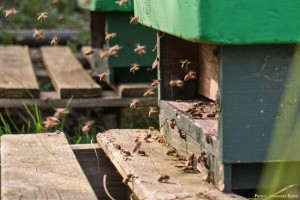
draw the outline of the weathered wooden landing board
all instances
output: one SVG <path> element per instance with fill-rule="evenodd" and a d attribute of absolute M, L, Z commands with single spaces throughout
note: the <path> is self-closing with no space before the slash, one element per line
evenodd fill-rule
<path fill-rule="evenodd" d="M 148 143 L 144 142 L 143 138 L 148 130 L 122 129 L 120 130 L 110 130 L 104 133 L 98 133 L 97 138 L 98 142 L 123 177 L 130 173 L 137 177 L 132 182 L 128 182 L 130 187 L 139 199 L 149 199 L 153 200 L 158 199 L 230 199 L 243 199 L 240 197 L 235 195 L 222 193 L 212 186 L 207 184 L 202 181 L 203 176 L 199 173 L 186 173 L 178 166 L 184 166 L 184 164 L 175 157 L 166 155 L 168 148 L 159 143 L 155 140 L 151 138 Z M 147 156 L 142 156 L 132 152 L 133 147 L 135 143 L 134 140 L 139 136 L 142 143 L 141 149 L 144 150 Z M 119 144 L 122 149 L 131 151 L 131 156 L 125 157 L 121 151 L 115 148 L 113 144 Z M 170 180 L 166 183 L 158 182 L 158 178 L 163 174 L 170 175 Z M 158 131 L 154 131 L 152 135 L 160 133 Z"/>
<path fill-rule="evenodd" d="M 92 199 L 97 199 L 97 198 L 81 168 L 80 167 L 64 135 L 65 134 L 27 134 L 25 135 L 5 135 L 1 137 L 1 199 Z"/>
<path fill-rule="evenodd" d="M 49 74 L 54 87 L 59 95 L 60 98 L 69 98 L 73 96 L 73 98 L 86 97 L 96 97 L 101 95 L 101 90 L 100 86 L 95 83 L 91 78 L 84 70 L 79 62 L 74 56 L 68 47 L 42 47 L 41 50 L 43 56 L 43 60 Z"/>
<path fill-rule="evenodd" d="M 39 89 L 38 85 L 32 66 L 29 55 L 28 48 L 21 46 L 0 46 L 0 96 L 2 98 L 35 98 L 39 96 Z"/>

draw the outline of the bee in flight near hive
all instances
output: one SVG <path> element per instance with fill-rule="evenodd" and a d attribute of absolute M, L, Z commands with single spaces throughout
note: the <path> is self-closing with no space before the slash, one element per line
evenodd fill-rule
<path fill-rule="evenodd" d="M 115 45 L 111 47 L 108 49 L 109 56 L 112 55 L 118 56 L 117 55 L 118 52 L 122 47 L 118 45 Z"/>
<path fill-rule="evenodd" d="M 13 15 L 17 13 L 18 11 L 17 10 L 13 8 L 13 9 L 8 10 L 4 10 L 5 14 L 5 17 L 8 18 Z"/>
<path fill-rule="evenodd" d="M 88 133 L 92 127 L 92 125 L 96 122 L 94 121 L 90 121 L 86 122 L 82 129 L 83 134 L 84 133 Z"/>
<path fill-rule="evenodd" d="M 84 55 L 92 55 L 94 52 L 94 50 L 90 49 L 88 51 L 87 49 L 84 53 Z"/>
<path fill-rule="evenodd" d="M 56 36 L 52 38 L 50 43 L 53 47 L 53 45 L 57 45 L 57 44 L 59 40 L 60 39 Z"/>
<path fill-rule="evenodd" d="M 141 57 L 141 55 L 146 53 L 146 46 L 145 46 L 138 44 L 137 43 L 135 50 L 134 48 L 134 52 L 140 55 Z"/>
<path fill-rule="evenodd" d="M 105 40 L 107 42 L 116 37 L 117 34 L 115 33 L 110 33 L 106 35 Z"/>
<path fill-rule="evenodd" d="M 130 18 L 130 24 L 138 24 L 138 21 L 139 17 L 134 17 L 136 16 Z"/>
<path fill-rule="evenodd" d="M 42 30 L 39 30 L 35 29 L 33 34 L 33 38 L 37 40 L 42 39 L 43 38 L 43 34 L 44 34 Z"/>
<path fill-rule="evenodd" d="M 128 1 L 129 0 L 120 0 L 115 2 L 120 6 L 125 6 Z"/>
<path fill-rule="evenodd" d="M 39 13 L 39 15 L 37 19 L 38 21 L 42 22 L 46 20 L 48 16 L 48 13 L 46 12 L 41 12 L 43 13 Z"/>
<path fill-rule="evenodd" d="M 150 118 L 153 117 L 154 114 L 158 112 L 157 108 L 155 107 L 150 107 L 148 115 Z"/>
<path fill-rule="evenodd" d="M 130 105 L 130 109 L 134 110 L 135 108 L 136 110 L 136 106 L 137 107 L 139 103 L 137 99 L 135 99 L 135 101 L 134 99 Z"/>
<path fill-rule="evenodd" d="M 154 80 L 151 85 L 151 87 L 156 87 L 160 84 L 161 80 Z"/>
<path fill-rule="evenodd" d="M 183 81 L 178 79 L 176 80 L 171 80 L 170 83 L 171 86 L 176 87 L 182 88 L 183 86 Z"/>
<path fill-rule="evenodd" d="M 188 81 L 192 79 L 197 79 L 196 74 L 198 74 L 194 71 L 189 71 L 187 75 L 184 77 L 184 81 Z"/>
<path fill-rule="evenodd" d="M 56 111 L 54 115 L 52 116 L 57 119 L 62 119 L 63 116 L 67 114 L 72 113 L 70 111 L 65 108 L 56 108 L 55 111 Z"/>
<path fill-rule="evenodd" d="M 110 74 L 108 73 L 101 73 L 97 75 L 100 79 L 101 82 L 106 80 L 106 77 Z"/>
<path fill-rule="evenodd" d="M 140 69 L 140 66 L 137 64 L 135 63 L 131 65 L 130 72 L 133 72 L 131 73 L 136 74 L 134 73 Z"/>
<path fill-rule="evenodd" d="M 143 96 L 147 96 L 153 95 L 157 94 L 155 93 L 153 88 L 151 88 L 147 90 L 143 95 Z"/>
<path fill-rule="evenodd" d="M 192 63 L 187 59 L 185 60 L 180 60 L 182 70 L 183 69 L 188 69 L 188 66 Z"/>
<path fill-rule="evenodd" d="M 54 117 L 47 117 L 45 121 L 43 122 L 45 129 L 50 129 L 54 128 L 60 124 L 60 120 Z"/>

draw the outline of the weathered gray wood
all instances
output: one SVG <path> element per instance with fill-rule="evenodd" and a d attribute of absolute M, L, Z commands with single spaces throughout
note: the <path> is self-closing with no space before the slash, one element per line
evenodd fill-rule
<path fill-rule="evenodd" d="M 74 153 L 80 165 L 88 179 L 98 198 L 99 199 L 106 199 L 108 198 L 105 192 L 103 185 L 103 177 L 106 173 L 107 177 L 106 184 L 107 188 L 111 194 L 116 199 L 127 199 L 128 195 L 130 189 L 122 183 L 122 178 L 114 166 L 106 156 L 104 152 L 97 143 L 95 144 L 86 144 L 70 145 L 70 146 Z M 99 159 L 99 163 L 97 159 L 97 155 Z M 95 149 L 97 153 L 96 157 Z"/>
<path fill-rule="evenodd" d="M 130 173 L 137 177 L 132 182 L 128 182 L 130 187 L 139 199 L 213 199 L 223 199 L 242 198 L 235 195 L 227 194 L 222 193 L 212 186 L 202 182 L 202 175 L 198 173 L 184 173 L 181 169 L 175 166 L 184 165 L 184 164 L 174 157 L 165 155 L 169 149 L 156 141 L 150 138 L 149 143 L 143 142 L 141 148 L 148 156 L 141 156 L 131 152 L 131 156 L 128 156 L 129 160 L 126 160 L 121 151 L 115 148 L 113 144 L 119 144 L 122 149 L 131 151 L 134 146 L 136 137 L 143 138 L 147 131 L 145 130 L 128 129 L 118 130 L 111 130 L 97 135 L 97 140 L 107 155 L 123 177 Z M 170 175 L 170 179 L 168 183 L 162 183 L 158 182 L 158 178 L 162 174 Z"/>
<path fill-rule="evenodd" d="M 1 75 L 0 82 L 0 98 L 29 98 L 33 97 L 35 98 L 39 96 L 39 89 L 37 81 L 33 70 L 28 51 L 28 47 L 18 46 L 0 46 L 0 77 Z"/>
<path fill-rule="evenodd" d="M 126 84 L 122 84 L 118 85 L 118 92 L 119 96 L 124 97 L 142 97 L 145 92 L 151 87 L 151 84 L 147 83 L 128 83 Z M 155 89 L 156 94 L 151 96 L 152 97 L 156 97 L 157 95 L 157 89 Z"/>
<path fill-rule="evenodd" d="M 215 101 L 217 99 L 218 87 L 219 62 L 217 54 L 218 49 L 218 45 L 206 44 L 200 44 L 200 48 L 199 53 L 200 51 L 200 56 L 199 60 L 200 60 L 199 81 L 199 94 L 200 94 L 206 97 Z"/>
<path fill-rule="evenodd" d="M 73 98 L 88 97 L 97 97 L 101 95 L 101 87 L 97 84 L 91 78 L 84 70 L 81 65 L 76 59 L 68 47 L 42 47 L 41 49 L 44 63 L 46 67 L 54 87 L 61 98 L 71 98 L 73 95 Z"/>
<path fill-rule="evenodd" d="M 23 108 L 24 104 L 29 105 L 36 105 L 40 107 L 46 107 L 50 108 L 57 107 L 66 107 L 70 102 L 70 107 L 84 108 L 87 107 L 129 107 L 130 103 L 137 98 L 122 98 L 117 95 L 113 92 L 109 91 L 103 91 L 102 97 L 98 98 L 85 98 L 71 99 L 73 100 L 67 99 L 60 99 L 56 92 L 41 92 L 40 99 L 0 99 L 0 107 L 13 108 L 19 107 Z M 153 106 L 157 105 L 157 98 L 153 97 L 147 98 L 140 98 L 140 102 L 139 106 Z"/>
<path fill-rule="evenodd" d="M 1 198 L 4 199 L 97 199 L 95 194 L 77 161 L 63 133 L 61 134 L 44 134 L 9 135 L 2 136 L 1 141 Z"/>

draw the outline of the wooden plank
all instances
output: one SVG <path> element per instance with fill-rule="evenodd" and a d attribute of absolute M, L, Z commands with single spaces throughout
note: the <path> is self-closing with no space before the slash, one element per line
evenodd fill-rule
<path fill-rule="evenodd" d="M 99 199 L 108 199 L 107 195 L 105 192 L 103 184 L 103 176 L 105 175 L 107 176 L 106 185 L 109 192 L 113 195 L 115 199 L 127 199 L 128 195 L 130 189 L 122 183 L 122 178 L 114 166 L 111 162 L 106 156 L 104 152 L 97 143 L 95 144 L 84 144 L 70 145 L 71 149 L 72 149 L 79 163 L 90 183 L 96 194 Z M 97 153 L 96 157 L 95 149 Z M 98 163 L 97 155 L 99 159 Z"/>
<path fill-rule="evenodd" d="M 119 96 L 124 97 L 142 97 L 145 92 L 151 87 L 151 84 L 147 83 L 129 83 L 127 84 L 122 84 L 118 85 L 118 92 Z M 152 95 L 152 97 L 156 97 L 157 95 L 157 89 L 155 89 L 156 94 L 154 95 Z"/>
<path fill-rule="evenodd" d="M 125 157 L 121 151 L 114 147 L 115 144 L 119 144 L 122 149 L 131 151 L 135 143 L 134 141 L 138 135 L 142 139 L 148 131 L 146 130 L 126 129 L 118 130 L 111 130 L 97 135 L 97 140 L 107 155 L 123 177 L 125 177 L 130 173 L 137 177 L 133 181 L 128 183 L 129 186 L 137 196 L 140 199 L 211 199 L 231 199 L 235 197 L 237 199 L 244 199 L 235 195 L 222 193 L 212 186 L 202 182 L 202 175 L 199 173 L 186 173 L 176 166 L 180 166 L 184 165 L 183 163 L 174 157 L 166 155 L 168 148 L 160 143 L 153 139 L 149 139 L 149 143 L 143 142 L 141 148 L 148 156 L 141 156 L 131 152 L 131 156 Z M 158 178 L 163 174 L 169 175 L 170 179 L 168 183 L 164 183 L 158 182 Z M 153 134 L 159 134 L 159 132 L 153 132 Z"/>
<path fill-rule="evenodd" d="M 97 199 L 95 194 L 76 159 L 64 135 L 65 134 L 59 134 L 48 133 L 44 134 L 8 135 L 2 136 L 1 141 L 1 198 L 4 199 Z"/>
<path fill-rule="evenodd" d="M 198 93 L 206 97 L 215 101 L 217 99 L 218 87 L 219 62 L 218 57 L 218 47 L 217 45 L 209 44 L 200 44 L 199 48 L 200 58 L 199 83 L 199 88 Z"/>
<path fill-rule="evenodd" d="M 0 73 L 1 77 L 0 82 L 0 98 L 35 98 L 39 97 L 39 89 L 38 85 L 32 66 L 29 56 L 28 49 L 27 47 L 19 46 L 0 46 Z"/>
<path fill-rule="evenodd" d="M 72 98 L 97 97 L 101 95 L 101 87 L 97 84 L 91 78 L 84 70 L 81 65 L 76 59 L 68 47 L 42 47 L 41 49 L 45 66 L 46 67 L 50 77 L 53 85 L 59 95 L 60 98 Z"/>
<path fill-rule="evenodd" d="M 41 99 L 0 99 L 0 107 L 13 108 L 19 107 L 24 109 L 24 104 L 31 106 L 36 104 L 37 106 L 46 108 L 61 107 L 65 107 L 69 104 L 70 107 L 78 108 L 97 107 L 117 107 L 115 108 L 124 107 L 128 107 L 135 98 L 122 98 L 117 95 L 113 92 L 109 91 L 103 91 L 103 94 L 101 98 L 89 98 L 67 99 L 60 99 L 56 92 L 41 92 Z M 140 98 L 140 102 L 139 106 L 143 107 L 148 106 L 153 106 L 157 105 L 157 98 L 153 97 L 147 98 Z"/>
<path fill-rule="evenodd" d="M 160 95 L 159 99 L 164 100 L 194 100 L 197 92 L 198 82 L 197 80 L 184 81 L 184 85 L 182 88 L 176 87 L 170 87 L 170 81 L 178 79 L 183 80 L 186 74 L 191 70 L 199 72 L 199 44 L 190 42 L 170 35 L 165 32 L 162 36 L 158 35 L 158 44 L 159 74 L 159 79 L 161 79 L 160 90 Z M 180 60 L 185 60 L 187 59 L 192 63 L 189 65 L 189 69 L 182 70 Z"/>

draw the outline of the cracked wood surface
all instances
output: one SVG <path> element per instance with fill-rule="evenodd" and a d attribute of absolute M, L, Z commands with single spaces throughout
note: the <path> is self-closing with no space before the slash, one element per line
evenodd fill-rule
<path fill-rule="evenodd" d="M 139 199 L 147 199 L 151 200 L 162 199 L 231 199 L 242 199 L 241 197 L 231 194 L 226 194 L 219 191 L 214 187 L 205 183 L 202 181 L 203 175 L 196 171 L 189 173 L 183 172 L 182 168 L 186 164 L 174 156 L 168 156 L 166 153 L 170 147 L 167 147 L 152 138 L 160 133 L 156 131 L 151 132 L 152 136 L 148 143 L 143 140 L 145 134 L 150 130 L 122 129 L 115 130 L 110 130 L 97 135 L 97 141 L 103 149 L 106 154 L 118 170 L 120 174 L 124 177 L 131 173 L 138 178 L 133 179 L 128 185 Z M 132 152 L 135 143 L 134 141 L 138 136 L 142 142 L 141 149 L 144 150 L 147 156 L 142 156 Z M 166 183 L 158 182 L 158 178 L 163 174 L 170 175 L 170 180 Z M 119 144 L 123 150 L 127 150 L 131 152 L 131 156 L 124 156 L 121 150 L 116 149 L 114 144 Z"/>
<path fill-rule="evenodd" d="M 63 133 L 61 134 L 46 133 L 44 134 L 8 135 L 1 136 L 1 199 L 90 199 L 92 200 L 97 198 L 94 192 L 75 157 Z"/>

